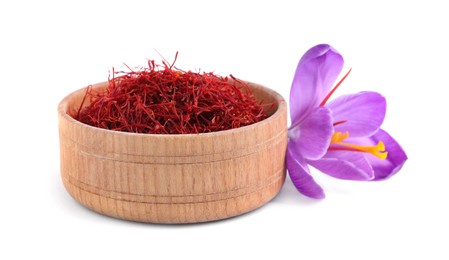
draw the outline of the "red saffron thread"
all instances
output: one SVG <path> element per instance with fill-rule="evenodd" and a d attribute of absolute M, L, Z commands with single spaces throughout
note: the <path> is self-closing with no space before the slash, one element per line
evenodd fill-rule
<path fill-rule="evenodd" d="M 337 89 L 346 78 L 349 74 L 351 72 L 352 68 L 349 69 L 349 70 L 344 76 L 333 88 L 328 94 L 325 98 L 321 103 L 320 106 L 324 106 L 329 99 L 332 95 Z"/>
<path fill-rule="evenodd" d="M 336 126 L 347 122 L 347 120 L 342 120 L 340 121 L 335 122 L 334 121 L 333 126 Z"/>
<path fill-rule="evenodd" d="M 252 124 L 268 118 L 263 108 L 274 104 L 261 104 L 256 101 L 247 84 L 231 75 L 227 77 L 221 77 L 211 73 L 197 73 L 189 71 L 182 71 L 174 66 L 178 54 L 172 64 L 165 61 L 162 66 L 157 64 L 152 60 L 148 60 L 148 68 L 141 68 L 138 72 L 129 68 L 131 72 L 117 72 L 112 69 L 112 78 L 108 78 L 108 86 L 103 92 L 96 92 L 89 86 L 78 109 L 69 114 L 74 118 L 79 121 L 92 126 L 111 130 L 136 133 L 159 134 L 182 134 L 214 132 L 236 128 Z"/>

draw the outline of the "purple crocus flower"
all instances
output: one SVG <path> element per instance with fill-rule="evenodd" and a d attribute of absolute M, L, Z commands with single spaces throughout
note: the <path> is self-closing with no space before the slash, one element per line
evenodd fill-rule
<path fill-rule="evenodd" d="M 289 136 L 286 162 L 290 177 L 299 192 L 309 197 L 320 199 L 325 197 L 323 190 L 314 180 L 310 173 L 308 164 L 327 174 L 334 177 L 347 180 L 360 180 L 369 181 L 386 179 L 399 171 L 407 159 L 406 154 L 397 142 L 385 131 L 380 128 L 386 114 L 386 99 L 377 92 L 363 92 L 341 96 L 331 101 L 327 102 L 330 97 L 345 78 L 349 72 L 332 88 L 343 67 L 343 58 L 332 46 L 325 44 L 320 44 L 307 51 L 299 62 L 291 88 L 290 99 L 291 126 L 289 130 Z"/>

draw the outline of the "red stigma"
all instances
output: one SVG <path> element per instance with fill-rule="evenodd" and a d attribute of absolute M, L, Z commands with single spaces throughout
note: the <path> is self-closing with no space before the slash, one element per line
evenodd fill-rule
<path fill-rule="evenodd" d="M 336 90 L 346 78 L 349 74 L 351 72 L 352 68 L 344 75 L 344 76 L 335 86 L 327 95 L 323 101 L 321 102 L 320 106 L 324 106 L 329 99 Z"/>

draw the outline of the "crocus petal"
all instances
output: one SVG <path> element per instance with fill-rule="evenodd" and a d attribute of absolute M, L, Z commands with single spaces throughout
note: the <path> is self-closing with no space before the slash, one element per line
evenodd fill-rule
<path fill-rule="evenodd" d="M 344 61 L 341 55 L 329 45 L 325 44 L 321 44 L 314 47 L 307 51 L 301 59 L 297 67 L 293 81 L 290 94 L 290 110 L 292 124 L 298 123 L 309 113 L 320 104 L 329 92 L 342 69 Z"/>
<path fill-rule="evenodd" d="M 372 166 L 375 175 L 373 180 L 383 180 L 388 178 L 392 176 L 398 172 L 402 167 L 407 159 L 408 159 L 406 154 L 398 142 L 385 131 L 381 129 L 372 136 L 367 138 L 358 138 L 354 140 L 348 138 L 348 141 L 352 142 L 356 142 L 361 145 L 374 145 L 381 141 L 384 143 L 386 151 L 388 152 L 387 158 L 384 161 L 374 156 L 367 154 L 366 156 L 368 160 Z"/>
<path fill-rule="evenodd" d="M 290 145 L 290 149 L 294 150 L 296 154 L 298 154 L 307 159 L 316 160 L 322 157 L 327 152 L 333 132 L 332 118 L 330 110 L 325 107 L 318 107 L 305 118 L 300 124 L 295 126 L 289 130 Z"/>
<path fill-rule="evenodd" d="M 359 152 L 341 151 L 329 151 L 324 157 L 319 160 L 315 161 L 306 161 L 311 165 L 321 171 L 327 174 L 336 178 L 348 180 L 372 180 L 374 177 L 374 173 L 372 168 L 367 158 L 365 158 L 364 154 Z"/>
<path fill-rule="evenodd" d="M 294 185 L 299 192 L 306 196 L 317 199 L 324 199 L 325 195 L 322 188 L 316 183 L 311 175 L 309 170 L 307 164 L 302 157 L 295 154 L 290 148 L 290 144 L 289 144 L 286 155 L 286 163 L 289 175 Z"/>
<path fill-rule="evenodd" d="M 374 92 L 359 92 L 361 93 L 345 95 L 339 97 L 330 102 L 326 106 L 333 112 L 334 122 L 340 122 L 342 123 L 335 126 L 335 131 L 344 132 L 348 131 L 351 137 L 357 137 L 370 136 L 377 132 L 381 125 L 384 119 L 386 111 L 386 101 L 384 97 L 378 93 Z"/>

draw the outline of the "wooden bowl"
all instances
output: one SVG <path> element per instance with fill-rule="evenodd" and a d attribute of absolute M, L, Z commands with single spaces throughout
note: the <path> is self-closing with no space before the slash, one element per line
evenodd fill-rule
<path fill-rule="evenodd" d="M 60 146 L 61 174 L 64 185 L 71 196 L 85 206 L 102 214 L 117 218 L 141 222 L 166 223 L 190 223 L 212 221 L 236 216 L 253 210 L 267 203 L 280 191 L 285 179 L 285 155 L 287 140 L 286 104 L 282 97 L 274 91 L 257 84 L 248 83 L 257 99 L 278 104 L 266 112 L 271 116 L 255 124 L 235 129 L 211 133 L 172 135 L 135 134 L 101 129 L 81 123 L 67 114 L 72 108 L 78 107 L 85 93 L 85 89 L 81 89 L 65 97 L 58 106 Z M 109 84 L 106 82 L 93 85 L 94 89 L 104 88 Z"/>

